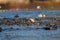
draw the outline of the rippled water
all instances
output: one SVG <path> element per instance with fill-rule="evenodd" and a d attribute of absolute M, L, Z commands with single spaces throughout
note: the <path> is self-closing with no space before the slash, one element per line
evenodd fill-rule
<path fill-rule="evenodd" d="M 18 25 L 9 26 L 7 25 L 0 25 L 0 27 L 2 27 L 4 29 L 9 29 L 7 30 L 0 32 L 0 40 L 60 40 L 60 28 L 59 28 L 56 30 L 49 30 L 39 29 L 35 29 L 37 28 L 41 28 L 45 26 L 43 25 L 39 26 L 35 25 L 30 26 Z M 10 11 L 4 12 L 0 12 L 0 16 L 6 17 L 9 18 L 13 18 L 17 13 L 19 16 L 20 17 L 37 17 L 38 14 L 60 14 L 60 10 L 23 10 L 21 11 Z M 9 28 L 13 27 L 13 29 L 11 29 Z"/>

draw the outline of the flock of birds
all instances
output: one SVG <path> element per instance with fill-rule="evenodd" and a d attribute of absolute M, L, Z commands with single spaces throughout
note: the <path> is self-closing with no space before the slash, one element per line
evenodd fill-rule
<path fill-rule="evenodd" d="M 19 18 L 19 16 L 17 15 L 14 16 L 14 18 L 6 18 L 0 17 L 0 25 L 28 25 L 26 26 L 35 25 L 41 25 L 43 23 L 41 21 L 42 19 L 45 20 L 46 16 L 45 14 L 40 14 L 39 16 L 38 14 L 38 18 Z M 57 29 L 57 25 L 53 24 L 55 25 L 48 24 L 44 24 L 44 25 L 48 26 L 41 29 L 50 30 Z M 3 30 L 0 26 L 0 32 Z M 55 17 L 54 20 L 56 20 Z M 53 18 L 52 17 L 52 19 L 53 19 Z M 47 18 L 47 20 L 48 20 L 48 19 Z M 49 20 L 50 20 L 50 19 L 49 18 Z M 60 22 L 60 21 L 59 20 L 59 22 Z"/>
<path fill-rule="evenodd" d="M 7 25 L 13 25 L 18 24 L 16 25 L 24 24 L 28 26 L 29 25 L 35 24 L 39 24 L 40 26 L 40 23 L 36 21 L 40 20 L 39 21 L 42 19 L 38 18 L 21 18 L 17 15 L 16 15 L 12 18 L 6 18 L 0 17 L 0 25 L 4 24 Z M 40 15 L 40 17 L 45 17 L 45 15 Z"/>

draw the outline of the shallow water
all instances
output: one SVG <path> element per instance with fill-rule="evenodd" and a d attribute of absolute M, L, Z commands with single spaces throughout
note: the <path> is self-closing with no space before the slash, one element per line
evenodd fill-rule
<path fill-rule="evenodd" d="M 1 32 L 0 33 L 0 40 L 60 40 L 60 28 L 59 28 L 56 30 L 48 30 L 40 29 L 36 29 L 37 27 L 40 28 L 44 27 L 44 25 L 38 26 L 34 25 L 30 26 L 19 25 L 21 26 L 15 25 L 11 26 L 5 25 L 1 25 L 0 27 L 2 27 L 4 29 L 9 29 Z M 0 16 L 1 16 L 9 18 L 13 18 L 17 13 L 19 16 L 20 17 L 37 17 L 37 15 L 41 13 L 44 14 L 60 14 L 60 10 L 28 10 L 30 11 L 26 10 L 21 10 L 23 11 L 12 11 L 0 12 Z M 11 28 L 12 27 L 14 28 L 10 30 L 9 28 Z"/>

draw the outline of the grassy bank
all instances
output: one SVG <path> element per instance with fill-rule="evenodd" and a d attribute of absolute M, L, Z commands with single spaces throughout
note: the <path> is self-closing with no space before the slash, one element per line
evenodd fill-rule
<path fill-rule="evenodd" d="M 14 4 L 12 4 L 8 3 L 10 4 L 6 3 L 9 5 L 4 4 L 0 4 L 1 7 L 0 10 L 3 10 L 6 9 L 4 10 L 9 9 L 20 9 L 18 10 L 23 9 L 37 9 L 37 6 L 40 6 L 39 10 L 42 9 L 60 9 L 60 3 L 53 2 L 49 1 L 43 1 L 45 2 L 39 1 L 34 1 L 33 3 L 25 4 L 16 4 L 16 6 L 14 2 Z"/>

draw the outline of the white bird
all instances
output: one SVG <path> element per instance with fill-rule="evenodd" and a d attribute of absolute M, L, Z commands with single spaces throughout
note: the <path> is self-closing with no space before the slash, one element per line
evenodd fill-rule
<path fill-rule="evenodd" d="M 39 14 L 38 17 L 46 17 L 46 15 L 44 14 Z"/>
<path fill-rule="evenodd" d="M 35 19 L 34 18 L 30 18 L 31 21 L 34 22 L 35 22 Z"/>
<path fill-rule="evenodd" d="M 37 6 L 37 9 L 41 9 L 41 7 L 39 6 Z"/>

